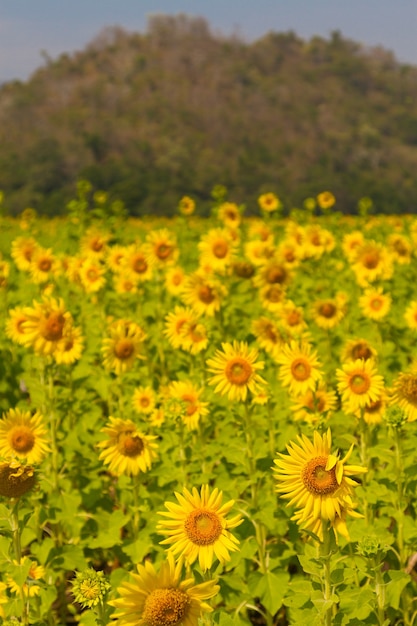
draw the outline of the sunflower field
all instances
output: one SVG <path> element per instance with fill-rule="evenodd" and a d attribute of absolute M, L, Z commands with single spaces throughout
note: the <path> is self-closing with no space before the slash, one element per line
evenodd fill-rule
<path fill-rule="evenodd" d="M 17 217 L 0 216 L 1 379 L 0 390 L 0 624 L 48 626 L 167 626 L 404 625 L 417 624 L 417 352 L 417 218 L 412 215 L 392 216 L 368 215 L 369 205 L 363 201 L 359 216 L 342 216 L 330 191 L 306 200 L 302 209 L 285 210 L 275 193 L 261 194 L 256 214 L 249 216 L 220 189 L 213 193 L 211 216 L 202 219 L 192 197 L 181 198 L 175 218 L 127 217 L 120 205 L 81 182 L 65 217 L 45 219 L 29 208 Z"/>

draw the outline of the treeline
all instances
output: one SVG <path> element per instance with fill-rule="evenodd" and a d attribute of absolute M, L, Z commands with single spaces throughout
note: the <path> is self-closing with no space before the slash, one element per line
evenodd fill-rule
<path fill-rule="evenodd" d="M 292 32 L 282 33 L 271 32 L 251 44 L 238 37 L 215 34 L 204 19 L 179 15 L 151 17 L 146 33 L 130 33 L 117 27 L 107 28 L 82 51 L 50 59 L 26 82 L 9 82 L 0 87 L 0 183 L 8 210 L 14 214 L 29 206 L 44 214 L 63 213 L 79 179 L 88 179 L 95 189 L 107 190 L 111 197 L 122 200 L 131 214 L 173 214 L 182 195 L 194 197 L 203 212 L 209 207 L 211 189 L 218 183 L 227 186 L 230 200 L 246 203 L 249 212 L 256 207 L 256 200 L 261 192 L 274 191 L 287 207 L 300 206 L 305 198 L 330 189 L 337 198 L 337 208 L 345 212 L 356 212 L 359 198 L 369 195 L 379 213 L 417 212 L 417 67 L 400 64 L 391 53 L 383 49 L 366 49 L 335 31 L 328 40 L 318 37 L 305 42 Z"/>

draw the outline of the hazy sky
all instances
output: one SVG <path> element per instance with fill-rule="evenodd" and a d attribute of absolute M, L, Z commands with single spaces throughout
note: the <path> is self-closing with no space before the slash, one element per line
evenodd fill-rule
<path fill-rule="evenodd" d="M 16 79 L 26 80 L 34 70 L 45 63 L 40 52 L 44 50 L 53 59 L 65 52 L 70 53 L 84 48 L 105 26 L 118 25 L 129 31 L 146 31 L 147 15 L 158 13 L 173 14 L 182 13 L 206 17 L 214 31 L 227 35 L 236 32 L 249 41 L 260 37 L 268 31 L 284 32 L 292 30 L 305 40 L 317 34 L 328 39 L 332 30 L 340 30 L 343 36 L 368 46 L 382 46 L 393 52 L 399 61 L 417 65 L 417 0 L 0 0 L 0 82 Z"/>

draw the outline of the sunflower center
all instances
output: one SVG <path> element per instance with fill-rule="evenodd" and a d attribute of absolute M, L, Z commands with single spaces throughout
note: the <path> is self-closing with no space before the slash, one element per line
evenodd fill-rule
<path fill-rule="evenodd" d="M 268 283 L 273 284 L 277 283 L 279 284 L 285 281 L 287 274 L 286 270 L 282 267 L 278 266 L 273 267 L 269 268 L 265 275 L 265 278 Z"/>
<path fill-rule="evenodd" d="M 383 302 L 381 298 L 375 298 L 371 299 L 369 304 L 370 304 L 371 309 L 378 311 L 379 310 L 382 308 Z"/>
<path fill-rule="evenodd" d="M 349 381 L 349 385 L 352 392 L 359 395 L 367 393 L 370 387 L 370 380 L 368 376 L 361 372 L 354 372 L 351 376 Z"/>
<path fill-rule="evenodd" d="M 413 404 L 417 404 L 417 378 L 411 374 L 408 374 L 403 376 L 401 380 L 400 391 L 402 396 L 408 401 Z"/>
<path fill-rule="evenodd" d="M 210 286 L 206 285 L 202 285 L 204 286 L 201 286 L 198 292 L 198 296 L 201 301 L 206 304 L 209 304 L 213 302 L 215 298 L 215 295 L 213 290 Z"/>
<path fill-rule="evenodd" d="M 31 430 L 22 426 L 14 429 L 11 434 L 11 445 L 14 450 L 19 453 L 27 453 L 31 451 L 33 447 L 35 442 L 35 438 Z"/>
<path fill-rule="evenodd" d="M 381 409 L 382 405 L 382 400 L 378 400 L 368 403 L 366 407 L 366 412 L 371 414 L 376 413 Z"/>
<path fill-rule="evenodd" d="M 144 445 L 143 441 L 139 436 L 135 435 L 131 432 L 124 432 L 119 435 L 118 442 L 118 448 L 121 454 L 128 457 L 135 457 L 141 454 L 144 449 Z"/>
<path fill-rule="evenodd" d="M 190 602 L 190 598 L 187 593 L 179 589 L 171 589 L 154 589 L 146 598 L 142 619 L 146 626 L 174 626 L 182 621 L 186 614 Z"/>
<path fill-rule="evenodd" d="M 44 323 L 42 335 L 46 340 L 50 341 L 54 341 L 58 340 L 62 338 L 63 329 L 65 324 L 65 318 L 62 314 L 56 313 L 51 313 Z"/>
<path fill-rule="evenodd" d="M 163 260 L 167 259 L 170 255 L 172 251 L 172 246 L 167 243 L 161 243 L 156 246 L 155 251 L 156 256 L 160 259 Z"/>
<path fill-rule="evenodd" d="M 116 344 L 114 348 L 114 353 L 117 358 L 121 360 L 126 360 L 130 358 L 134 352 L 134 345 L 129 339 L 125 338 L 126 339 L 119 340 Z"/>
<path fill-rule="evenodd" d="M 310 377 L 311 371 L 311 365 L 303 358 L 301 357 L 294 360 L 291 365 L 291 372 L 294 379 L 301 382 L 306 380 Z"/>
<path fill-rule="evenodd" d="M 273 303 L 277 303 L 281 301 L 282 299 L 282 291 L 276 286 L 277 287 L 272 286 L 268 291 L 266 295 L 267 300 L 268 300 Z"/>
<path fill-rule="evenodd" d="M 378 266 L 379 260 L 379 256 L 377 252 L 373 251 L 374 252 L 369 252 L 364 255 L 363 260 L 363 265 L 368 269 L 374 269 Z"/>
<path fill-rule="evenodd" d="M 330 470 L 325 469 L 327 463 L 328 457 L 320 456 L 312 459 L 305 465 L 302 471 L 302 480 L 307 490 L 314 495 L 326 495 L 334 493 L 339 487 L 336 477 L 335 466 Z"/>
<path fill-rule="evenodd" d="M 372 354 L 371 350 L 370 349 L 366 344 L 360 343 L 355 346 L 352 350 L 352 357 L 354 360 L 358 359 L 362 359 L 367 360 L 371 358 Z"/>
<path fill-rule="evenodd" d="M 140 274 L 146 272 L 148 266 L 144 258 L 142 257 L 138 257 L 134 259 L 132 263 L 132 267 L 133 271 Z"/>
<path fill-rule="evenodd" d="M 99 239 L 95 239 L 91 241 L 91 246 L 90 246 L 93 251 L 98 252 L 102 250 L 103 248 L 104 242 Z"/>
<path fill-rule="evenodd" d="M 249 380 L 252 374 L 252 368 L 250 364 L 244 359 L 237 357 L 227 363 L 225 370 L 225 375 L 229 382 L 235 385 L 245 385 Z"/>
<path fill-rule="evenodd" d="M 295 326 L 300 323 L 301 319 L 301 316 L 299 312 L 295 311 L 291 311 L 287 316 L 287 322 L 289 326 Z"/>
<path fill-rule="evenodd" d="M 184 523 L 184 529 L 190 541 L 197 545 L 213 545 L 222 533 L 222 526 L 218 516 L 216 513 L 203 509 L 195 509 L 187 517 Z"/>
<path fill-rule="evenodd" d="M 226 257 L 228 250 L 228 246 L 226 242 L 222 240 L 218 240 L 214 244 L 212 249 L 214 256 L 221 259 Z"/>
<path fill-rule="evenodd" d="M 336 312 L 336 306 L 332 303 L 328 302 L 323 304 L 319 307 L 319 312 L 323 317 L 330 318 L 334 317 L 334 316 Z"/>
<path fill-rule="evenodd" d="M 88 279 L 88 280 L 93 282 L 97 280 L 99 278 L 99 274 L 97 270 L 94 268 L 89 268 L 86 274 Z"/>
<path fill-rule="evenodd" d="M 46 272 L 48 272 L 51 268 L 52 263 L 50 259 L 48 258 L 41 258 L 38 263 L 38 267 L 41 271 Z"/>

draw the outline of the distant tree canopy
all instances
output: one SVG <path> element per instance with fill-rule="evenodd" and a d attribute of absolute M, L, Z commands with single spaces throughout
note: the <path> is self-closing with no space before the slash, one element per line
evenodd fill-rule
<path fill-rule="evenodd" d="M 391 53 L 381 48 L 367 50 L 335 31 L 328 40 L 318 37 L 303 41 L 292 32 L 282 33 L 271 32 L 251 44 L 238 37 L 214 34 L 204 19 L 178 15 L 151 17 L 145 34 L 130 33 L 118 27 L 106 28 L 82 51 L 50 59 L 25 83 L 17 81 L 3 84 L 0 89 L 0 185 L 12 214 L 31 206 L 45 214 L 62 214 L 69 199 L 74 196 L 75 180 L 83 178 L 124 202 L 130 214 L 173 214 L 182 195 L 190 195 L 203 206 L 209 202 L 210 190 L 217 184 L 226 185 L 231 200 L 256 208 L 256 199 L 263 191 L 274 191 L 288 207 L 301 205 L 303 199 L 328 189 L 336 195 L 338 208 L 346 213 L 356 211 L 358 199 L 369 195 L 380 213 L 417 212 L 417 67 L 399 64 Z"/>

